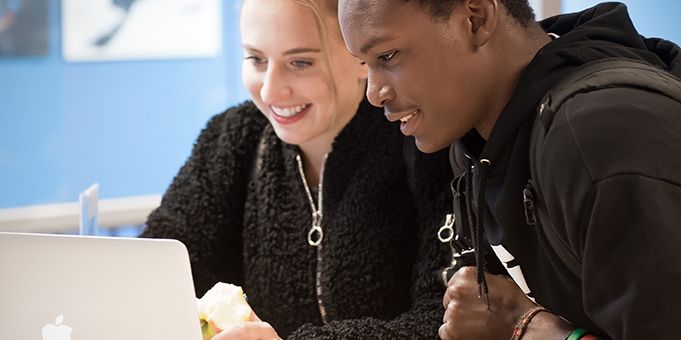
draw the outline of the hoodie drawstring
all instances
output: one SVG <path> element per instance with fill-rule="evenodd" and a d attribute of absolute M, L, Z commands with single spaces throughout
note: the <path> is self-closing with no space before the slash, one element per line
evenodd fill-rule
<path fill-rule="evenodd" d="M 484 295 L 488 309 L 490 306 L 487 283 L 484 274 L 484 251 L 482 251 L 484 234 L 484 213 L 485 191 L 487 171 L 488 167 L 491 163 L 488 159 L 481 159 L 479 163 L 479 177 L 476 200 L 477 206 L 477 212 L 474 216 L 472 212 L 472 175 L 473 163 L 472 159 L 468 158 L 466 174 L 466 207 L 469 223 L 470 233 L 474 247 L 476 267 L 477 271 L 478 295 L 478 299 Z"/>

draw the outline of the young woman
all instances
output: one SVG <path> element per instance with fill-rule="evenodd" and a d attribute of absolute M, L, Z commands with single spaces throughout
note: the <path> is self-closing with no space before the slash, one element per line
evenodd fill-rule
<path fill-rule="evenodd" d="M 160 207 L 150 215 L 143 236 L 181 239 L 190 252 L 197 297 L 220 280 L 242 286 L 255 313 L 266 322 L 250 322 L 217 335 L 216 339 L 269 339 L 277 336 L 292 339 L 432 339 L 442 319 L 441 298 L 445 288 L 436 272 L 448 262 L 449 246 L 434 247 L 439 229 L 452 204 L 445 190 L 439 195 L 428 188 L 446 188 L 451 177 L 446 152 L 426 156 L 407 150 L 398 125 L 385 121 L 382 109 L 371 106 L 364 98 L 368 68 L 347 51 L 338 26 L 336 1 L 318 0 L 245 0 L 242 5 L 241 28 L 244 52 L 243 81 L 253 99 L 213 117 L 199 137 L 191 155 L 167 191 Z"/>

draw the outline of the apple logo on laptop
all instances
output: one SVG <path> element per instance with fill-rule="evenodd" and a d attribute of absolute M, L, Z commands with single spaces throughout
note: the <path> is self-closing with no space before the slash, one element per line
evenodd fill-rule
<path fill-rule="evenodd" d="M 59 315 L 56 319 L 54 324 L 48 324 L 43 327 L 42 332 L 42 336 L 43 340 L 71 340 L 70 335 L 72 331 L 72 328 L 66 325 L 62 325 L 63 319 L 64 319 L 63 315 Z"/>

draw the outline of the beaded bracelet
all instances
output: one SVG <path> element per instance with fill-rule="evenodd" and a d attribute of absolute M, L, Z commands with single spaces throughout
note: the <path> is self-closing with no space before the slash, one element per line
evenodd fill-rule
<path fill-rule="evenodd" d="M 535 315 L 542 311 L 549 312 L 546 308 L 540 306 L 536 306 L 523 314 L 519 319 L 514 328 L 513 334 L 510 340 L 519 340 L 523 334 L 528 324 Z"/>

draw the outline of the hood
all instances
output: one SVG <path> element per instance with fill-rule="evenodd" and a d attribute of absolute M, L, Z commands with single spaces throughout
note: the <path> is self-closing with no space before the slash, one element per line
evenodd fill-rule
<path fill-rule="evenodd" d="M 492 160 L 492 164 L 500 165 L 497 158 L 501 150 L 513 140 L 523 121 L 533 118 L 540 100 L 553 85 L 574 68 L 593 60 L 613 57 L 628 58 L 643 61 L 663 68 L 681 78 L 681 59 L 679 46 L 669 41 L 657 38 L 646 38 L 638 34 L 629 16 L 626 5 L 614 2 L 600 4 L 581 12 L 562 15 L 549 18 L 539 23 L 546 32 L 560 36 L 542 48 L 535 56 L 526 69 L 511 98 L 501 113 L 485 146 L 480 157 Z"/>
<path fill-rule="evenodd" d="M 639 59 L 666 69 L 677 76 L 681 75 L 681 58 L 679 54 L 680 49 L 675 43 L 659 38 L 647 38 L 638 34 L 631 21 L 625 4 L 614 2 L 601 4 L 581 12 L 551 17 L 539 23 L 546 32 L 554 33 L 564 38 L 557 41 L 551 50 L 560 49 L 577 49 L 572 54 L 573 59 L 580 60 L 579 54 L 584 53 L 583 58 L 599 58 L 599 52 L 609 56 L 625 57 L 633 59 Z M 604 51 L 605 47 L 612 51 Z M 600 46 L 601 42 L 607 44 Z"/>

